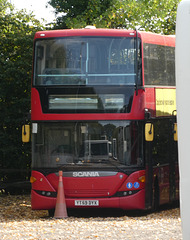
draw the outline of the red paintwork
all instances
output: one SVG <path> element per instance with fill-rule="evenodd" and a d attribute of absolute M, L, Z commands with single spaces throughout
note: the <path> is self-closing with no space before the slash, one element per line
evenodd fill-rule
<path fill-rule="evenodd" d="M 130 37 L 135 37 L 136 35 L 136 31 L 132 30 L 128 30 L 112 29 L 71 29 L 67 30 L 61 30 L 45 31 L 37 32 L 35 35 L 34 39 L 52 38 L 59 37 L 64 37 L 81 36 L 106 36 Z M 134 34 L 132 35 L 129 34 Z"/>
<path fill-rule="evenodd" d="M 132 30 L 112 29 L 71 29 L 67 30 L 59 30 L 41 31 L 36 33 L 34 39 L 34 40 L 38 39 L 49 38 L 62 37 L 83 36 L 103 36 L 110 37 L 108 36 L 128 37 L 136 37 L 136 31 Z M 144 32 L 138 31 L 138 36 L 143 42 L 148 43 L 170 46 L 175 46 L 175 37 L 161 35 L 148 32 Z"/>
<path fill-rule="evenodd" d="M 144 115 L 145 107 L 150 112 L 152 117 L 156 117 L 156 97 L 155 90 L 161 87 L 153 87 L 149 88 L 145 88 L 145 91 L 141 89 L 139 91 L 138 89 L 138 93 L 137 97 L 135 92 L 134 95 L 131 112 L 129 113 L 120 113 L 112 114 L 114 113 L 98 114 L 92 114 L 94 113 L 88 114 L 50 114 L 52 113 L 44 114 L 42 111 L 40 99 L 38 91 L 34 88 L 32 88 L 31 97 L 32 101 L 31 102 L 31 106 L 32 114 L 31 119 L 32 121 L 61 120 L 82 120 L 80 119 L 87 120 L 131 120 L 144 119 Z M 170 89 L 172 88 L 171 86 Z"/>
<path fill-rule="evenodd" d="M 118 174 L 114 176 L 102 177 L 89 177 L 91 178 L 85 177 L 63 177 L 64 190 L 65 192 L 66 197 L 91 197 L 89 196 L 96 197 L 109 197 L 110 195 L 114 195 L 123 182 L 126 178 L 127 177 L 126 175 L 122 173 L 118 173 Z M 58 177 L 53 173 L 47 176 L 47 178 L 54 188 L 57 190 L 58 184 Z"/>
<path fill-rule="evenodd" d="M 33 121 L 54 120 L 106 120 L 115 120 L 144 119 L 144 96 L 145 94 L 143 89 L 139 90 L 139 92 L 137 96 L 136 97 L 136 92 L 134 95 L 132 108 L 130 113 L 120 113 L 112 114 L 114 113 L 98 114 L 53 114 L 47 113 L 49 114 L 44 114 L 42 111 L 40 99 L 38 91 L 34 88 L 32 88 L 31 97 L 32 101 L 31 102 L 31 113 L 32 111 L 31 120 Z"/>
<path fill-rule="evenodd" d="M 53 187 L 52 185 L 43 174 L 37 171 L 32 171 L 32 177 L 36 178 L 36 180 L 33 184 L 32 182 L 32 189 L 39 190 L 50 191 L 54 192 L 56 191 Z"/>
<path fill-rule="evenodd" d="M 125 210 L 140 209 L 145 209 L 145 191 L 144 189 L 133 195 L 125 197 L 105 198 L 97 198 L 94 200 L 99 200 L 99 204 L 98 208 L 120 208 Z M 32 209 L 35 210 L 51 209 L 55 208 L 56 202 L 56 198 L 51 198 L 42 196 L 37 194 L 37 193 L 32 190 L 31 195 L 31 199 Z M 66 198 L 66 204 L 67 208 L 76 208 L 74 201 L 78 199 Z M 82 198 L 79 200 L 84 200 L 88 198 Z M 83 206 L 79 208 L 87 208 Z"/>
<path fill-rule="evenodd" d="M 146 92 L 145 97 L 145 108 L 148 109 L 148 110 L 151 114 L 151 116 L 155 116 L 156 107 L 155 96 L 155 88 L 146 88 L 145 91 Z"/>
<path fill-rule="evenodd" d="M 94 200 L 99 200 L 99 204 L 98 208 L 120 208 L 125 210 L 140 209 L 145 209 L 145 191 L 144 189 L 133 195 L 125 197 L 104 198 L 97 198 Z M 36 192 L 32 191 L 31 193 L 31 197 L 32 209 L 35 210 L 51 209 L 55 208 L 56 202 L 56 198 L 51 198 L 42 196 L 37 194 Z M 76 208 L 74 201 L 78 199 L 66 198 L 66 204 L 67 208 Z M 84 200 L 88 198 L 82 198 L 79 200 Z M 87 208 L 83 206 L 84 207 L 79 207 L 82 208 Z M 93 200 L 95 199 L 89 198 Z M 79 208 L 78 206 L 76 207 Z"/>
<path fill-rule="evenodd" d="M 56 204 L 56 198 L 52 198 L 43 196 L 38 194 L 33 190 L 31 190 L 31 206 L 33 210 L 43 210 L 54 209 Z"/>
<path fill-rule="evenodd" d="M 143 183 L 139 181 L 139 177 L 144 176 L 145 176 L 145 170 L 140 170 L 142 171 L 133 172 L 135 173 L 130 174 L 124 183 L 118 191 L 125 191 L 130 189 L 127 189 L 126 185 L 128 184 L 126 183 L 132 182 L 130 183 L 138 182 L 140 186 L 138 189 L 144 189 L 145 187 L 145 183 Z M 133 186 L 130 190 L 135 190 L 137 189 Z"/>
<path fill-rule="evenodd" d="M 102 177 L 89 177 L 91 178 L 83 177 L 75 178 L 67 177 L 63 177 L 63 182 L 66 201 L 68 208 L 75 208 L 74 200 L 80 199 L 81 200 L 89 199 L 94 200 L 99 200 L 99 207 L 107 207 L 127 209 L 145 209 L 145 184 L 138 181 L 139 177 L 144 175 L 146 171 L 142 170 L 142 171 L 132 173 L 130 176 L 128 176 L 122 173 L 118 173 L 114 176 Z M 46 177 L 41 173 L 36 171 L 32 171 L 32 175 L 38 180 L 32 184 L 31 200 L 32 202 L 32 209 L 48 209 L 55 208 L 56 198 L 48 197 L 37 194 L 34 190 L 51 191 L 57 191 L 59 177 L 55 173 L 50 174 Z M 139 192 L 133 195 L 124 197 L 110 197 L 117 193 L 115 192 L 121 191 L 138 190 L 134 188 L 128 189 L 126 185 L 127 182 L 139 182 L 140 187 L 138 188 Z"/>
<path fill-rule="evenodd" d="M 156 34 L 149 32 L 139 32 L 140 36 L 142 40 L 142 42 L 152 44 L 164 45 L 165 46 L 175 47 L 175 36 L 164 35 Z"/>

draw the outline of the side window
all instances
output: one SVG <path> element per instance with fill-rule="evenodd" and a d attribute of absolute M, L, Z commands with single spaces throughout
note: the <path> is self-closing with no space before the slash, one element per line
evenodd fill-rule
<path fill-rule="evenodd" d="M 143 47 L 144 51 L 144 73 L 145 85 L 158 85 L 171 86 L 175 86 L 175 49 L 172 47 L 157 45 L 144 43 Z"/>

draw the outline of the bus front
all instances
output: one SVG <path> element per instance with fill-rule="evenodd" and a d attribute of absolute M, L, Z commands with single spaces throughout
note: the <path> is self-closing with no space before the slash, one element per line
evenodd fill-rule
<path fill-rule="evenodd" d="M 145 173 L 143 147 L 144 135 L 144 91 L 141 84 L 142 66 L 140 37 L 137 42 L 136 32 L 123 30 L 80 29 L 82 30 L 64 30 L 41 32 L 36 33 L 34 44 L 34 65 L 32 91 L 32 174 L 31 178 L 32 188 L 32 209 L 51 209 L 55 208 L 58 185 L 58 171 L 63 170 L 63 181 L 67 208 L 84 207 L 97 207 L 104 208 L 109 207 L 127 209 L 145 209 Z"/>

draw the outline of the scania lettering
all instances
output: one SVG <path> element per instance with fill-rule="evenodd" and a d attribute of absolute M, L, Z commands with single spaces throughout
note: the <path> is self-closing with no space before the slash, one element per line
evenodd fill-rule
<path fill-rule="evenodd" d="M 97 172 L 73 172 L 73 177 L 99 177 L 99 173 Z"/>

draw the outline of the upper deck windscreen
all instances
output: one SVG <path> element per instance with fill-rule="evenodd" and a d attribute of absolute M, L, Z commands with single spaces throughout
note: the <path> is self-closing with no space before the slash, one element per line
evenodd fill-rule
<path fill-rule="evenodd" d="M 49 85 L 123 85 L 134 85 L 136 76 L 135 69 L 135 61 L 136 47 L 135 38 L 123 37 L 65 37 L 63 38 L 42 39 L 35 41 L 34 74 L 34 85 L 38 86 Z M 140 49 L 139 51 L 139 58 L 140 56 Z"/>

